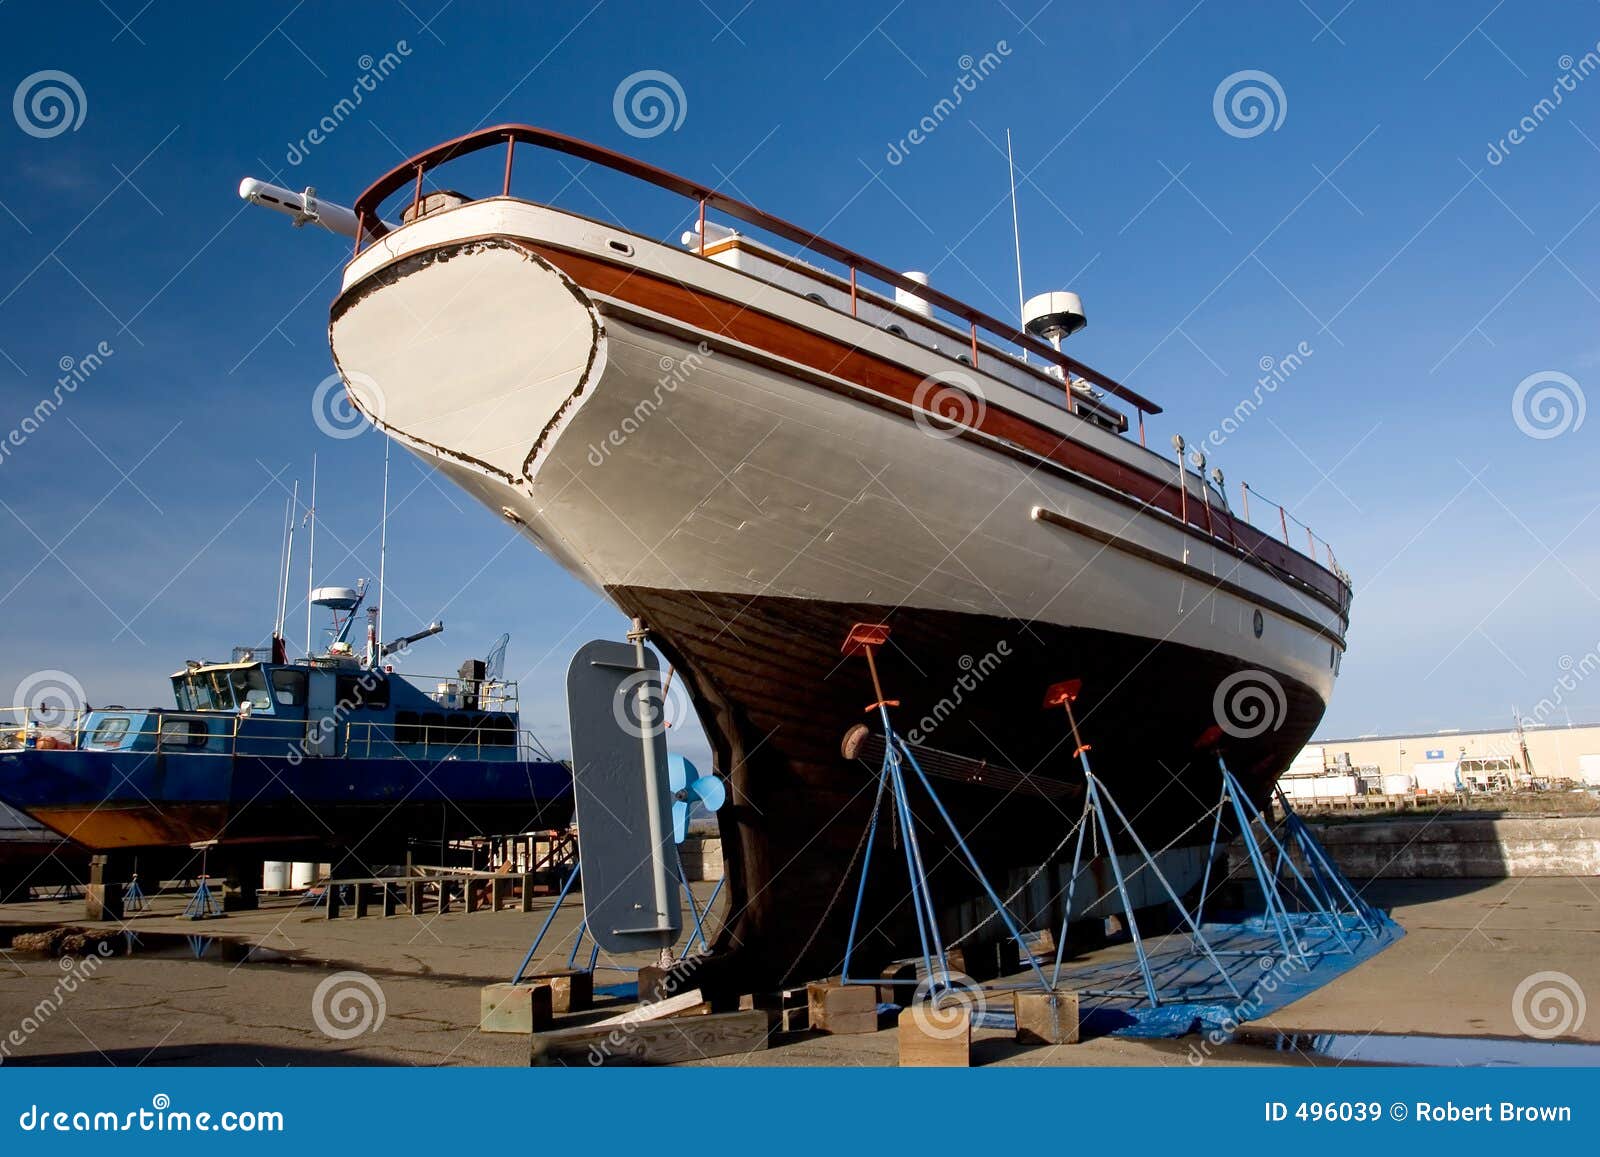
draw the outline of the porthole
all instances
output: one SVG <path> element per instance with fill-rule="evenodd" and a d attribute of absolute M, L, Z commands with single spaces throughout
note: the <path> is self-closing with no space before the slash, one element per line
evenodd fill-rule
<path fill-rule="evenodd" d="M 959 363 L 970 366 L 972 363 L 970 356 L 964 353 L 956 355 L 956 359 Z"/>
<path fill-rule="evenodd" d="M 1253 629 L 1254 635 L 1257 639 L 1261 638 L 1264 632 L 1264 617 L 1260 609 L 1255 609 L 1253 616 Z"/>
<path fill-rule="evenodd" d="M 625 256 L 633 257 L 634 249 L 630 244 L 616 239 L 609 239 L 608 244 L 609 248 Z"/>
<path fill-rule="evenodd" d="M 1337 648 L 1336 644 L 1330 644 L 1330 669 L 1336 669 L 1337 665 Z"/>
<path fill-rule="evenodd" d="M 907 337 L 906 331 L 902 327 L 897 324 L 892 323 L 884 327 L 886 332 L 902 338 Z"/>
<path fill-rule="evenodd" d="M 820 293 L 810 292 L 804 295 L 807 300 L 814 302 L 818 304 L 826 305 L 827 301 Z"/>

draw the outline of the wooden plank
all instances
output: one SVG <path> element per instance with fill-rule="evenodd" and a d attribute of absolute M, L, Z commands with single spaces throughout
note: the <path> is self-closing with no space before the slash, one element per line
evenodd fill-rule
<path fill-rule="evenodd" d="M 695 1008 L 705 1002 L 700 990 L 694 989 L 680 995 L 643 1003 L 630 1010 L 596 1022 L 593 1027 L 611 1026 L 630 1022 L 639 1023 L 672 1016 Z"/>
<path fill-rule="evenodd" d="M 658 1065 L 679 1063 L 766 1049 L 768 1032 L 766 1014 L 758 1009 L 700 1016 L 672 1017 L 632 1024 L 592 1025 L 533 1033 L 529 1061 L 536 1066 Z"/>

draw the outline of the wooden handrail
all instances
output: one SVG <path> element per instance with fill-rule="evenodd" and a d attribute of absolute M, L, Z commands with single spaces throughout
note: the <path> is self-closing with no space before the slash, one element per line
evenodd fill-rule
<path fill-rule="evenodd" d="M 805 229 L 709 187 L 608 148 L 554 131 L 522 124 L 500 124 L 449 140 L 406 160 L 378 179 L 357 198 L 354 209 L 360 222 L 368 222 L 366 236 L 375 239 L 389 232 L 378 211 L 383 200 L 415 180 L 419 189 L 422 174 L 446 162 L 504 143 L 508 151 L 502 195 L 510 196 L 511 151 L 518 142 L 541 147 L 616 171 L 701 203 L 701 215 L 708 208 L 799 245 L 812 252 L 849 267 L 853 278 L 857 271 L 906 292 L 991 335 L 1027 351 L 1133 405 L 1142 415 L 1162 412 L 1162 406 L 1010 324 Z"/>

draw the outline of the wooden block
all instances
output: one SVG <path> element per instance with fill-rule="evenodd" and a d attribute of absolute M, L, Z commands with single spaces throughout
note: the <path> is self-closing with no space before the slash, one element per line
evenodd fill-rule
<path fill-rule="evenodd" d="M 1016 1042 L 1023 1044 L 1073 1044 L 1079 1042 L 1079 1010 L 1078 997 L 1075 992 L 1062 990 L 1050 991 L 1022 989 L 1017 991 L 1015 998 Z"/>
<path fill-rule="evenodd" d="M 331 882 L 326 882 L 323 887 L 325 914 L 328 920 L 336 920 L 339 916 L 341 906 L 338 886 Z"/>
<path fill-rule="evenodd" d="M 877 1031 L 877 991 L 873 985 L 844 985 L 838 979 L 807 984 L 810 1027 L 816 1030 L 838 1035 L 871 1033 Z"/>
<path fill-rule="evenodd" d="M 681 970 L 677 965 L 665 968 L 658 965 L 644 965 L 637 972 L 637 998 L 640 1004 L 648 1004 L 679 996 L 690 989 L 686 987 L 689 983 L 687 972 Z"/>
<path fill-rule="evenodd" d="M 740 1007 L 760 1010 L 768 1014 L 769 1023 L 773 1031 L 785 1033 L 806 1032 L 810 1027 L 810 1015 L 808 993 L 804 987 L 756 994 L 742 998 Z"/>
<path fill-rule="evenodd" d="M 399 902 L 399 885 L 387 884 L 382 886 L 382 912 L 384 917 L 392 917 L 397 914 Z"/>
<path fill-rule="evenodd" d="M 899 1014 L 899 1064 L 903 1067 L 970 1067 L 971 1033 L 971 1012 L 965 1004 L 952 1000 L 941 1006 L 930 1000 L 916 1002 Z"/>
<path fill-rule="evenodd" d="M 553 1024 L 552 993 L 548 985 L 522 983 L 516 984 L 499 983 L 482 987 L 480 998 L 480 1031 L 504 1033 L 530 1033 L 550 1028 Z"/>
<path fill-rule="evenodd" d="M 499 911 L 508 903 L 513 882 L 513 878 L 508 875 L 497 875 L 490 883 L 490 893 L 491 897 L 490 910 Z"/>
<path fill-rule="evenodd" d="M 532 912 L 535 887 L 535 876 L 532 872 L 524 874 L 521 878 L 520 911 L 525 914 Z"/>
<path fill-rule="evenodd" d="M 438 911 L 439 915 L 447 914 L 450 910 L 450 898 L 448 882 L 442 878 L 437 881 L 438 903 Z"/>
<path fill-rule="evenodd" d="M 124 885 L 117 883 L 102 884 L 90 883 L 85 887 L 85 919 L 95 921 L 121 921 L 124 917 Z"/>
<path fill-rule="evenodd" d="M 370 897 L 370 886 L 364 882 L 355 882 L 354 887 L 355 894 L 354 917 L 358 919 L 363 918 L 367 915 Z"/>
<path fill-rule="evenodd" d="M 673 1017 L 643 1022 L 585 1026 L 533 1033 L 530 1054 L 532 1064 L 578 1066 L 671 1064 L 760 1050 L 767 1048 L 767 1016 L 760 1009 L 699 1016 Z"/>
<path fill-rule="evenodd" d="M 562 969 L 523 977 L 526 983 L 548 986 L 551 991 L 553 1012 L 560 1014 L 587 1010 L 593 1006 L 593 973 L 584 970 Z"/>

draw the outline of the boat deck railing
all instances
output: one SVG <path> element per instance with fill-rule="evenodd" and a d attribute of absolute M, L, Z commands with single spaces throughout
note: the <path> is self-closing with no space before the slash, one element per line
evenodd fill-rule
<path fill-rule="evenodd" d="M 120 729 L 98 741 L 108 721 L 103 717 L 92 733 L 87 727 L 92 708 L 61 711 L 24 706 L 0 707 L 0 751 L 26 749 L 76 749 L 92 755 L 122 752 L 227 757 L 235 756 L 325 758 L 316 752 L 328 748 L 334 757 L 417 760 L 474 759 L 558 762 L 531 730 L 464 724 L 334 721 L 326 742 L 313 721 L 221 712 L 189 712 L 167 709 L 138 709 L 154 726 Z"/>
<path fill-rule="evenodd" d="M 1058 402 L 1069 414 L 1079 412 L 1069 381 L 1079 378 L 1132 406 L 1137 413 L 1139 445 L 1146 448 L 1145 416 L 1162 413 L 1162 407 L 1131 388 L 1061 352 L 1008 321 L 1002 320 L 806 229 L 703 184 L 610 149 L 561 133 L 524 124 L 502 124 L 483 128 L 434 146 L 395 166 L 360 194 L 353 207 L 357 218 L 355 255 L 391 230 L 382 217 L 386 201 L 404 189 L 410 192 L 410 220 L 419 219 L 427 174 L 447 163 L 493 148 L 505 149 L 499 196 L 511 198 L 514 164 L 519 144 L 547 150 L 607 169 L 690 200 L 695 205 L 699 255 L 707 260 L 706 215 L 710 210 L 776 236 L 848 271 L 850 314 L 857 317 L 862 277 L 894 291 L 899 290 L 943 313 L 939 324 L 966 331 L 971 369 L 980 369 L 980 354 L 1022 366 L 1029 355 L 1064 372 Z M 1204 519 L 1185 520 L 1214 539 L 1256 556 L 1278 571 L 1298 569 L 1279 555 L 1273 538 L 1252 542 L 1254 526 L 1241 535 L 1230 513 L 1221 516 L 1222 527 L 1213 526 L 1209 502 L 1204 502 Z M 1284 545 L 1289 555 L 1304 557 L 1336 578 L 1340 605 L 1347 599 L 1349 582 L 1333 561 L 1332 550 L 1311 535 L 1306 549 L 1288 532 L 1289 514 L 1280 508 Z M 1295 576 L 1315 587 L 1323 586 L 1313 577 Z M 981 333 L 1006 348 L 980 342 Z"/>

